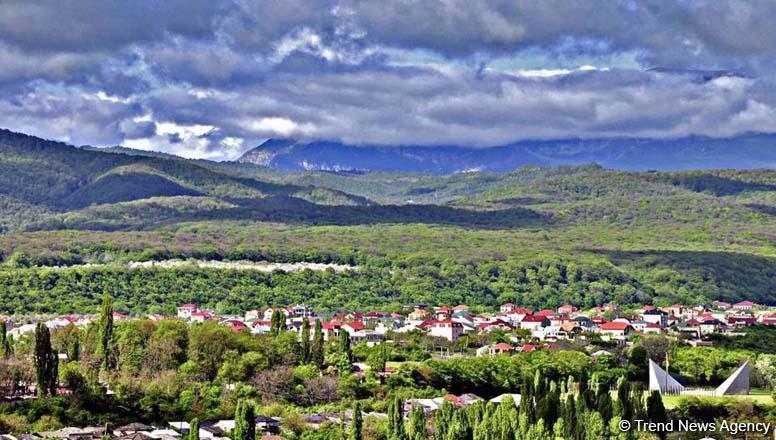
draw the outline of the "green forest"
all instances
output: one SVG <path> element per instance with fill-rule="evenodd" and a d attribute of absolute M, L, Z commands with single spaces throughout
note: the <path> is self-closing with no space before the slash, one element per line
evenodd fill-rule
<path fill-rule="evenodd" d="M 94 312 L 103 293 L 112 293 L 122 311 L 170 313 L 178 303 L 194 301 L 224 313 L 281 303 L 307 302 L 323 310 L 360 307 L 396 309 L 413 302 L 491 307 L 509 301 L 533 307 L 553 307 L 566 302 L 587 308 L 613 301 L 624 305 L 651 302 L 658 304 L 750 300 L 766 304 L 776 304 L 776 172 L 772 170 L 655 172 L 638 173 L 604 169 L 596 165 L 551 168 L 527 167 L 507 173 L 469 173 L 444 176 L 375 173 L 351 174 L 279 171 L 246 164 L 194 161 L 128 150 L 87 150 L 2 130 L 0 140 L 0 314 Z M 180 267 L 173 270 L 128 268 L 132 261 L 162 261 L 170 259 L 194 260 L 337 263 L 354 266 L 351 272 L 267 273 Z"/>

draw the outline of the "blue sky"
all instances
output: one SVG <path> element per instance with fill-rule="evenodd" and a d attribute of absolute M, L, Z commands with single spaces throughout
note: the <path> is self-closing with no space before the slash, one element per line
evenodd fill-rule
<path fill-rule="evenodd" d="M 335 140 L 355 144 L 452 144 L 488 147 L 525 139 L 605 136 L 672 137 L 691 135 L 726 137 L 748 132 L 776 132 L 776 2 L 704 0 L 625 1 L 533 0 L 493 1 L 466 0 L 424 1 L 402 0 L 361 1 L 319 0 L 251 1 L 172 0 L 156 1 L 77 0 L 4 0 L 0 6 L 0 127 L 82 145 L 122 145 L 214 160 L 231 159 L 270 137 Z"/>

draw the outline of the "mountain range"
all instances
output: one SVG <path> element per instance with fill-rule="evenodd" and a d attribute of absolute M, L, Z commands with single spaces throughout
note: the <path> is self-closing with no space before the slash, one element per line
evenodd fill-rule
<path fill-rule="evenodd" d="M 291 139 L 271 139 L 242 155 L 237 161 L 283 170 L 296 170 L 346 172 L 352 173 L 373 171 L 392 172 L 427 173 L 442 175 L 474 171 L 507 172 L 528 165 L 546 166 L 573 165 L 596 163 L 606 168 L 636 171 L 661 170 L 718 169 L 744 169 L 776 167 L 776 134 L 749 134 L 731 138 L 687 137 L 672 139 L 651 139 L 617 138 L 523 141 L 503 146 L 482 148 L 459 146 L 395 146 L 353 145 L 324 141 L 302 142 Z"/>

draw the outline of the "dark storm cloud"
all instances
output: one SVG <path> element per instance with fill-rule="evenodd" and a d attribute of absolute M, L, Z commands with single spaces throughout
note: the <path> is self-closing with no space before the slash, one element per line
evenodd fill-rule
<path fill-rule="evenodd" d="M 776 2 L 769 0 L 694 1 L 462 0 L 288 0 L 284 1 L 212 0 L 123 1 L 105 0 L 0 0 L 0 126 L 78 143 L 109 145 L 120 143 L 197 157 L 230 158 L 267 137 L 280 136 L 376 144 L 447 144 L 497 145 L 525 138 L 615 136 L 667 137 L 694 134 L 729 136 L 748 131 L 776 131 Z"/>

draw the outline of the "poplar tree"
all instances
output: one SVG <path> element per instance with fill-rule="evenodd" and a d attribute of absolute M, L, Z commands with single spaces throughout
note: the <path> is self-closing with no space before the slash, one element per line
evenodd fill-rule
<path fill-rule="evenodd" d="M 618 380 L 617 395 L 617 415 L 623 420 L 633 420 L 633 406 L 631 400 L 631 387 L 626 377 L 622 377 Z"/>
<path fill-rule="evenodd" d="M 104 294 L 103 301 L 102 310 L 99 323 L 99 332 L 100 340 L 99 353 L 101 356 L 101 367 L 107 371 L 115 369 L 115 362 L 112 351 L 114 327 L 113 312 L 113 302 L 110 295 Z"/>
<path fill-rule="evenodd" d="M 313 337 L 313 341 L 310 354 L 311 362 L 319 368 L 319 369 L 323 367 L 324 363 L 324 340 L 322 326 L 320 319 L 316 319 L 315 324 L 315 328 Z"/>
<path fill-rule="evenodd" d="M 348 438 L 348 440 L 362 440 L 363 436 L 362 434 L 363 424 L 363 420 L 360 403 L 356 401 L 353 406 L 353 414 L 351 426 Z"/>
<path fill-rule="evenodd" d="M 242 400 L 238 402 L 235 413 L 235 426 L 232 432 L 232 440 L 255 440 L 256 433 L 255 411 L 252 403 Z"/>
<path fill-rule="evenodd" d="M 188 440 L 199 440 L 199 422 L 198 418 L 193 418 L 189 423 L 189 431 Z"/>
<path fill-rule="evenodd" d="M 7 331 L 7 325 L 5 321 L 0 321 L 0 354 L 3 358 L 7 359 L 12 355 L 12 350 L 11 341 Z"/>
<path fill-rule="evenodd" d="M 425 412 L 422 406 L 417 406 L 412 410 L 410 420 L 409 430 L 409 434 L 410 440 L 426 440 L 426 435 Z"/>
<path fill-rule="evenodd" d="M 353 356 L 350 341 L 350 334 L 346 331 L 340 328 L 338 350 L 339 360 L 338 369 L 341 374 L 351 373 L 353 361 Z"/>
<path fill-rule="evenodd" d="M 35 345 L 34 360 L 36 375 L 37 394 L 41 397 L 48 395 L 52 396 L 56 394 L 56 390 L 58 367 L 58 357 L 56 352 L 52 350 L 50 336 L 50 332 L 47 326 L 42 323 L 38 323 L 36 327 L 35 336 Z"/>
<path fill-rule="evenodd" d="M 647 417 L 650 422 L 657 423 L 663 423 L 667 421 L 667 414 L 662 400 L 662 396 L 659 391 L 656 390 L 651 393 L 647 399 Z M 665 440 L 667 433 L 665 432 L 659 432 L 658 434 L 661 440 Z"/>

